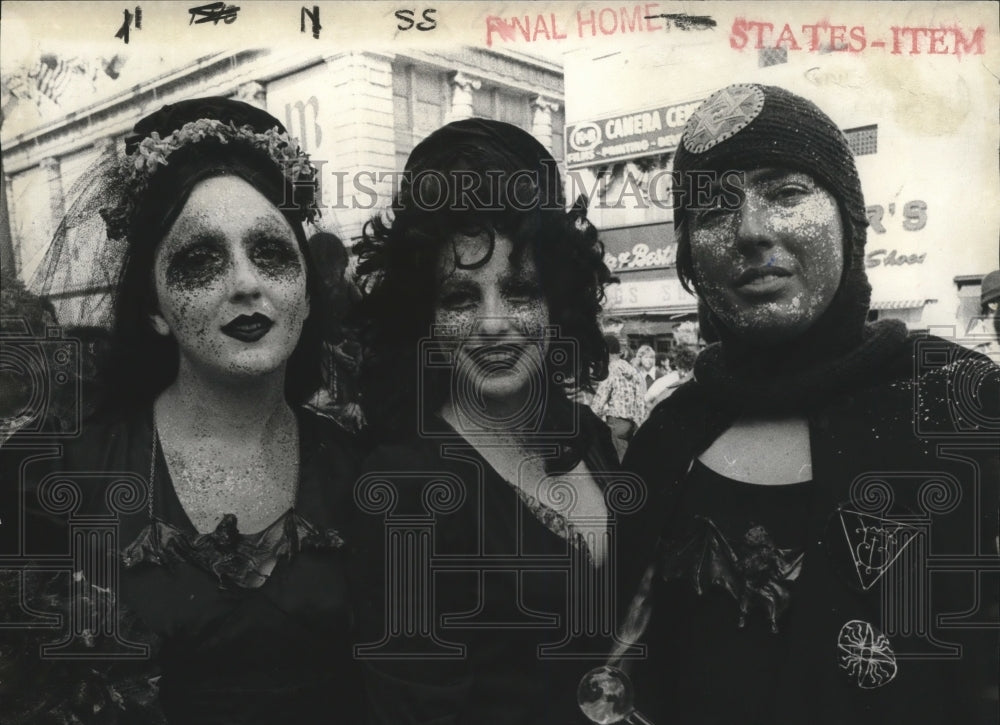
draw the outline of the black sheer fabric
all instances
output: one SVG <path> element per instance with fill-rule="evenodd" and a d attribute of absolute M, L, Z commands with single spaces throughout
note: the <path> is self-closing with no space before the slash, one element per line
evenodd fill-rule
<path fill-rule="evenodd" d="M 134 556 L 120 572 L 120 602 L 161 644 L 153 655 L 162 674 L 159 682 L 160 704 L 171 724 L 239 725 L 311 722 L 356 724 L 362 722 L 360 674 L 352 658 L 354 616 L 348 593 L 346 570 L 350 547 L 338 535 L 348 524 L 356 457 L 354 442 L 330 421 L 300 410 L 298 416 L 300 439 L 300 478 L 295 507 L 275 523 L 285 535 L 273 538 L 274 551 L 284 551 L 267 577 L 237 577 L 227 570 L 225 549 L 217 555 L 191 556 L 186 547 L 200 538 L 177 499 L 158 446 L 153 508 L 158 527 L 185 543 L 165 547 L 146 545 L 146 557 Z M 85 436 L 69 445 L 58 465 L 62 471 L 129 471 L 147 478 L 153 449 L 151 415 L 147 410 L 130 420 L 88 426 Z M 61 523 L 50 515 L 30 526 L 33 551 L 55 550 L 66 540 Z M 150 533 L 148 510 L 120 517 L 119 548 L 124 550 Z M 104 488 L 97 482 L 85 490 L 84 505 L 89 513 L 106 513 Z M 248 559 L 243 569 L 254 568 Z"/>

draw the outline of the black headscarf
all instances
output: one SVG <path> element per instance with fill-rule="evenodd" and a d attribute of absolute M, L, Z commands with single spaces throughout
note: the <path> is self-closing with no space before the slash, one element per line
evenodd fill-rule
<path fill-rule="evenodd" d="M 445 173 L 476 168 L 463 159 L 486 156 L 498 163 L 497 169 L 513 174 L 524 172 L 522 179 L 532 178 L 538 191 L 534 204 L 545 210 L 563 211 L 565 207 L 563 192 L 557 165 L 553 157 L 537 139 L 522 129 L 506 122 L 477 118 L 471 118 L 450 123 L 436 130 L 414 147 L 406 163 L 405 170 L 411 182 L 423 172 L 435 171 Z M 484 184 L 490 184 L 490 177 L 483 176 Z"/>

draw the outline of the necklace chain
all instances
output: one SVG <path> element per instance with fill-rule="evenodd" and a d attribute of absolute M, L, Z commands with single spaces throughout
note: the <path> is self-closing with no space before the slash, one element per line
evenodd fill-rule
<path fill-rule="evenodd" d="M 152 431 L 151 457 L 149 477 L 147 484 L 147 508 L 150 520 L 154 520 L 154 481 L 156 469 L 156 461 L 158 442 L 158 436 L 155 422 Z"/>

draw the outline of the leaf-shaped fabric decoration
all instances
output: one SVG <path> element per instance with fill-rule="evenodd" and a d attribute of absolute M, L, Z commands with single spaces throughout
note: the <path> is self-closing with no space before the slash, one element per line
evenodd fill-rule
<path fill-rule="evenodd" d="M 247 535 L 239 534 L 236 516 L 227 513 L 213 532 L 192 535 L 162 521 L 155 520 L 142 530 L 137 538 L 123 552 L 122 559 L 126 568 L 146 563 L 168 567 L 181 562 L 187 562 L 215 575 L 223 588 L 257 588 L 267 580 L 266 571 L 270 571 L 277 560 L 290 558 L 302 550 L 330 550 L 343 547 L 344 541 L 335 529 L 319 529 L 291 509 L 263 531 Z"/>

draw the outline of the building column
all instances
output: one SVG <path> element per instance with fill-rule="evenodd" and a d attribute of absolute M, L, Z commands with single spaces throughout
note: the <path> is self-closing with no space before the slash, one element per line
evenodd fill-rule
<path fill-rule="evenodd" d="M 10 178 L 3 172 L 2 159 L 0 159 L 0 177 L 2 177 L 3 186 L 0 190 L 0 269 L 9 270 L 16 275 L 20 268 L 19 260 L 13 242 L 13 236 L 8 204 L 8 199 L 10 195 Z"/>
<path fill-rule="evenodd" d="M 482 87 L 482 81 L 462 72 L 456 72 L 448 78 L 452 89 L 452 101 L 450 110 L 446 114 L 445 122 L 447 123 L 473 117 L 473 91 L 478 90 Z"/>
<path fill-rule="evenodd" d="M 48 157 L 41 160 L 40 167 L 44 172 L 48 188 L 50 217 L 52 221 L 51 229 L 56 229 L 61 221 L 65 213 L 65 205 L 61 174 L 61 167 L 59 159 L 54 157 Z"/>
<path fill-rule="evenodd" d="M 532 98 L 532 119 L 531 134 L 550 151 L 554 153 L 552 133 L 552 114 L 560 109 L 560 104 L 554 99 L 539 95 Z"/>
<path fill-rule="evenodd" d="M 243 84 L 237 87 L 235 95 L 236 99 L 257 107 L 266 111 L 266 103 L 267 95 L 266 86 L 262 83 L 254 81 Z"/>
<path fill-rule="evenodd" d="M 105 155 L 115 153 L 117 150 L 117 144 L 118 140 L 113 136 L 109 136 L 98 139 L 93 143 L 93 147 L 97 153 L 99 158 Z"/>
<path fill-rule="evenodd" d="M 308 150 L 314 163 L 320 165 L 324 207 L 321 223 L 339 235 L 347 246 L 361 236 L 363 225 L 391 199 L 393 184 L 384 177 L 395 169 L 394 137 L 394 113 L 392 83 L 392 56 L 384 53 L 364 52 L 347 52 L 328 56 L 321 71 L 312 76 L 311 85 L 294 91 L 283 90 L 271 92 L 272 103 L 296 109 L 300 98 L 307 99 L 307 121 L 315 111 L 315 124 L 321 127 L 323 142 Z"/>

